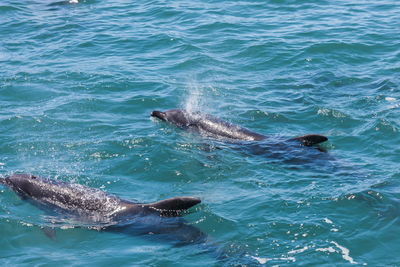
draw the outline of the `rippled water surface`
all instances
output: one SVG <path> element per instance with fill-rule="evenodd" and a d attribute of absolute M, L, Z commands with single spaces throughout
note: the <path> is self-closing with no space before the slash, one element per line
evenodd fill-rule
<path fill-rule="evenodd" d="M 203 202 L 185 214 L 186 222 L 208 234 L 215 244 L 215 250 L 223 250 L 225 256 L 207 252 L 195 245 L 175 246 L 157 239 L 106 231 L 98 231 L 73 223 L 56 229 L 56 241 L 51 240 L 40 229 L 49 222 L 46 213 L 26 202 L 2 185 L 0 189 L 0 265 L 50 266 L 54 265 L 107 266 L 207 266 L 255 264 L 316 266 L 321 264 L 336 266 L 356 264 L 375 266 L 400 265 L 400 181 L 400 89 L 400 3 L 394 0 L 372 1 L 304 1 L 300 0 L 206 1 L 118 1 L 81 0 L 76 4 L 65 1 L 21 1 L 3 0 L 0 5 L 0 175 L 24 172 L 86 185 L 132 200 L 150 202 L 181 195 L 198 196 Z M 191 134 L 149 117 L 152 110 L 164 110 L 176 107 L 199 110 L 270 136 L 292 137 L 308 133 L 320 133 L 330 138 L 323 146 L 327 153 L 310 148 L 298 148 L 277 157 L 273 154 L 249 153 L 232 145 Z"/>

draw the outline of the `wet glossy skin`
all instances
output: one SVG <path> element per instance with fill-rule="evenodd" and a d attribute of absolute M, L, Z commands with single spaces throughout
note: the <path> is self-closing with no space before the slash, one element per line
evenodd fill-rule
<path fill-rule="evenodd" d="M 15 174 L 0 179 L 0 183 L 6 185 L 24 199 L 46 211 L 50 211 L 70 216 L 96 228 L 105 230 L 122 232 L 131 235 L 143 235 L 148 236 L 150 232 L 154 238 L 179 244 L 201 243 L 206 242 L 208 236 L 196 227 L 190 225 L 180 216 L 181 212 L 201 202 L 200 199 L 193 197 L 177 197 L 148 204 L 140 203 L 136 203 L 126 200 L 121 199 L 115 195 L 109 194 L 97 189 L 88 187 L 78 184 L 74 184 L 36 176 L 28 174 Z"/>
<path fill-rule="evenodd" d="M 183 109 L 171 109 L 164 112 L 155 110 L 151 114 L 151 116 L 173 124 L 180 128 L 195 131 L 204 136 L 219 139 L 219 138 L 231 140 L 248 141 L 261 141 L 269 139 L 266 135 L 257 133 L 245 128 L 220 119 L 208 114 L 204 114 L 199 112 L 189 112 Z M 289 139 L 289 141 L 298 141 L 304 146 L 310 146 L 327 141 L 329 139 L 324 136 L 316 134 L 310 134 L 308 135 L 304 135 Z"/>
<path fill-rule="evenodd" d="M 239 126 L 220 119 L 208 114 L 203 114 L 198 112 L 190 113 L 185 110 L 181 109 L 172 109 L 164 112 L 158 111 L 153 111 L 150 116 L 156 117 L 164 121 L 167 121 L 181 128 L 187 128 L 198 131 L 200 134 L 207 135 L 214 137 L 219 137 L 237 140 L 254 141 L 264 140 L 267 137 Z"/>
<path fill-rule="evenodd" d="M 159 216 L 169 217 L 178 216 L 180 212 L 189 208 L 201 202 L 198 198 L 192 197 L 177 197 L 148 204 L 140 203 L 134 203 L 130 201 L 121 199 L 115 195 L 109 194 L 97 189 L 88 187 L 78 184 L 74 184 L 47 178 L 40 177 L 28 174 L 14 174 L 0 180 L 1 182 L 9 187 L 23 198 L 29 198 L 35 203 L 48 206 L 53 207 L 69 212 L 77 213 L 83 216 L 99 215 L 104 221 L 117 220 L 123 217 L 130 217 L 140 215 L 144 215 L 155 214 Z"/>

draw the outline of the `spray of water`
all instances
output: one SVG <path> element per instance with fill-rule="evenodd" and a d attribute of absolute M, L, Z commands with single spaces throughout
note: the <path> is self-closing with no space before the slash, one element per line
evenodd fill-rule
<path fill-rule="evenodd" d="M 211 114 L 216 111 L 215 109 L 216 105 L 214 104 L 220 101 L 220 95 L 217 89 L 211 85 L 199 84 L 195 78 L 188 81 L 187 85 L 186 96 L 181 100 L 183 101 L 180 106 L 184 107 L 187 111 L 192 113 L 197 111 L 201 111 L 203 113 L 209 113 Z"/>
<path fill-rule="evenodd" d="M 188 88 L 188 93 L 186 99 L 184 99 L 184 102 L 182 106 L 184 106 L 187 111 L 191 113 L 202 110 L 202 108 L 204 105 L 204 96 L 203 91 L 195 81 L 193 81 L 189 83 Z"/>

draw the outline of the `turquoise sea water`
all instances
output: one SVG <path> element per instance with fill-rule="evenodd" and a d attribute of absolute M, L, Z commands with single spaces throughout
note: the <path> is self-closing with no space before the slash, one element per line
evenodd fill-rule
<path fill-rule="evenodd" d="M 160 240 L 114 232 L 98 231 L 72 224 L 58 228 L 56 241 L 49 239 L 39 228 L 47 223 L 46 213 L 21 200 L 3 185 L 0 190 L 0 265 L 5 266 L 25 265 L 34 266 L 208 266 L 254 264 L 289 266 L 341 266 L 355 264 L 373 266 L 400 266 L 400 170 L 400 75 L 400 3 L 396 1 L 304 1 L 300 0 L 248 1 L 118 1 L 82 0 L 77 4 L 53 1 L 19 1 L 3 0 L 0 7 L 0 176 L 18 172 L 26 172 L 98 188 L 127 199 L 148 202 L 184 195 L 201 197 L 202 203 L 185 214 L 186 221 L 208 235 L 230 258 L 224 260 L 195 246 L 174 246 Z M 328 153 L 313 151 L 311 160 L 290 160 L 246 153 L 226 144 L 182 131 L 173 126 L 150 118 L 151 110 L 164 110 L 177 107 L 198 110 L 268 135 L 291 137 L 309 133 L 320 133 L 330 138 L 323 146 Z M 307 147 L 294 153 L 308 153 Z"/>

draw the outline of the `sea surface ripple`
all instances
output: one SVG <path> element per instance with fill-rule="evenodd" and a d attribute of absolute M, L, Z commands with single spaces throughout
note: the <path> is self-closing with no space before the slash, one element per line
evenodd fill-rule
<path fill-rule="evenodd" d="M 189 246 L 177 247 L 139 237 L 97 231 L 68 224 L 57 230 L 57 242 L 46 237 L 39 228 L 47 224 L 46 214 L 22 201 L 5 187 L 0 188 L 0 264 L 4 266 L 28 265 L 33 266 L 72 265 L 87 266 L 210 266 L 252 264 L 251 259 L 266 265 L 339 266 L 356 264 L 375 266 L 395 266 L 400 264 L 400 199 L 400 87 L 400 2 L 395 0 L 367 1 L 282 0 L 206 1 L 175 0 L 111 1 L 2 0 L 0 6 L 0 176 L 18 172 L 32 173 L 98 188 L 126 199 L 149 202 L 180 195 L 199 196 L 203 203 L 184 215 L 187 221 L 209 235 L 231 258 L 225 261 Z M 311 160 L 295 161 L 290 156 L 277 158 L 266 155 L 251 155 L 226 144 L 184 132 L 168 124 L 150 119 L 150 111 L 177 107 L 202 111 L 267 135 L 288 137 L 317 132 L 330 138 L 323 146 L 327 153 L 317 152 Z M 245 251 L 248 262 L 237 255 L 236 251 Z"/>

